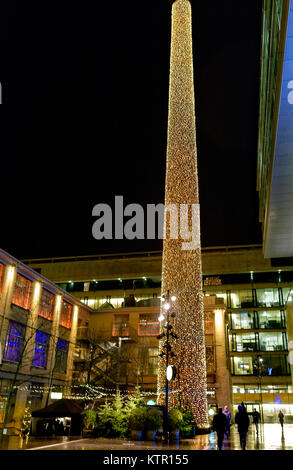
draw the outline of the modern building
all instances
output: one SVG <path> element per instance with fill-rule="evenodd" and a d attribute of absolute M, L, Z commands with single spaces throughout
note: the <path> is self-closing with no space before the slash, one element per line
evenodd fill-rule
<path fill-rule="evenodd" d="M 91 309 L 67 292 L 2 250 L 0 250 L 0 429 L 7 428 L 7 433 L 13 433 L 20 429 L 21 419 L 28 401 L 32 411 L 51 402 L 51 392 L 70 390 L 77 331 L 78 324 L 86 324 Z"/>
<path fill-rule="evenodd" d="M 258 154 L 257 189 L 259 193 L 260 210 L 259 216 L 263 229 L 263 238 L 264 256 L 270 258 L 293 257 L 293 161 L 292 157 L 293 151 L 293 60 L 293 3 L 289 0 L 263 0 L 260 90 L 259 119 Z"/>
<path fill-rule="evenodd" d="M 288 259 L 264 259 L 261 245 L 251 246 L 214 247 L 202 249 L 203 285 L 204 290 L 209 404 L 219 403 L 223 405 L 231 398 L 234 408 L 244 400 L 250 412 L 254 406 L 263 411 L 266 422 L 276 419 L 276 410 L 282 405 L 288 420 L 293 414 L 293 399 L 292 382 L 288 357 L 288 339 L 290 319 L 286 311 L 286 304 L 293 282 L 293 264 L 288 264 Z M 24 260 L 28 265 L 37 270 L 97 312 L 89 317 L 98 325 L 106 325 L 105 315 L 108 316 L 107 336 L 109 340 L 115 337 L 110 333 L 117 330 L 114 325 L 126 319 L 134 331 L 139 331 L 140 323 L 152 321 L 145 314 L 157 315 L 159 311 L 161 288 L 160 282 L 162 257 L 160 252 L 105 255 L 88 257 Z M 130 383 L 136 383 L 134 377 Z M 129 320 L 132 316 L 136 321 Z"/>

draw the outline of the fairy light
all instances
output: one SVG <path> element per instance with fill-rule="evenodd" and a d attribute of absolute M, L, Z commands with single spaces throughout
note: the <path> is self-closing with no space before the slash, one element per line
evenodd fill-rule
<path fill-rule="evenodd" d="M 176 330 L 180 338 L 174 341 L 176 358 L 169 360 L 169 364 L 175 364 L 180 372 L 174 381 L 170 382 L 170 391 L 169 402 L 170 408 L 182 405 L 188 401 L 194 413 L 198 427 L 208 427 L 206 360 L 204 330 L 204 317 L 202 285 L 201 249 L 182 251 L 182 239 L 169 238 L 167 229 L 163 247 L 162 295 L 169 290 L 171 294 L 176 293 L 176 317 L 171 318 L 171 322 Z M 189 0 L 175 0 L 172 9 L 172 30 L 170 72 L 168 139 L 165 197 L 165 206 L 172 204 L 199 204 L 198 190 L 194 93 L 191 20 L 191 6 Z M 166 371 L 165 356 L 159 358 L 158 389 L 158 403 L 165 404 L 165 398 L 164 394 Z M 160 340 L 159 352 L 163 351 L 164 340 Z M 189 222 L 191 225 L 191 214 L 189 214 Z M 164 312 L 164 303 L 161 310 Z"/>

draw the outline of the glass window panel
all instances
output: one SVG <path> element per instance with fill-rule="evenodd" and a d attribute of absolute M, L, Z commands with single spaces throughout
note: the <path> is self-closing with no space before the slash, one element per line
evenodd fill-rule
<path fill-rule="evenodd" d="M 252 289 L 243 289 L 245 290 L 232 291 L 231 294 L 231 308 L 250 308 L 254 306 L 252 291 Z"/>
<path fill-rule="evenodd" d="M 160 325 L 157 319 L 157 315 L 153 314 L 147 315 L 149 314 L 141 314 L 140 316 L 140 320 L 138 326 L 138 335 L 141 336 L 155 336 L 159 334 L 160 330 Z"/>
<path fill-rule="evenodd" d="M 232 357 L 233 366 L 235 366 L 231 369 L 234 370 L 234 375 L 252 375 L 253 371 L 253 362 L 252 357 L 244 356 L 246 357 Z"/>
<path fill-rule="evenodd" d="M 13 304 L 18 306 L 27 310 L 29 310 L 30 306 L 31 281 L 27 279 L 19 274 L 17 274 L 13 293 L 12 302 Z"/>
<path fill-rule="evenodd" d="M 46 367 L 47 359 L 47 355 L 49 340 L 49 335 L 45 333 L 37 331 L 36 334 L 34 355 L 32 365 L 38 367 L 44 368 Z"/>
<path fill-rule="evenodd" d="M 129 315 L 114 315 L 113 327 L 112 332 L 112 336 L 126 337 L 129 336 Z"/>
<path fill-rule="evenodd" d="M 267 333 L 261 333 L 259 334 L 260 342 L 260 349 L 263 351 L 274 351 L 283 350 L 283 342 L 282 333 L 280 332 L 269 333 L 265 332 Z"/>
<path fill-rule="evenodd" d="M 259 307 L 271 307 L 278 306 L 280 305 L 279 300 L 279 295 L 278 288 L 264 288 L 262 289 L 256 289 L 257 301 L 258 308 Z"/>
<path fill-rule="evenodd" d="M 244 334 L 231 335 L 230 343 L 230 347 L 232 351 L 242 352 L 246 352 L 255 351 L 257 348 L 256 338 L 255 333 L 242 333 Z"/>
<path fill-rule="evenodd" d="M 70 329 L 72 325 L 72 305 L 65 301 L 63 301 L 62 304 L 62 308 L 60 316 L 60 325 L 65 327 L 66 328 Z"/>
<path fill-rule="evenodd" d="M 24 336 L 25 327 L 18 323 L 10 321 L 6 338 L 3 356 L 3 360 L 15 362 L 19 362 L 21 357 L 21 352 Z"/>
<path fill-rule="evenodd" d="M 259 311 L 258 314 L 259 324 L 259 328 L 281 328 L 282 326 L 281 318 L 281 314 L 280 310 L 269 310 L 265 311 Z"/>
<path fill-rule="evenodd" d="M 253 318 L 253 312 L 238 312 L 240 313 L 235 313 L 231 314 L 231 325 L 232 329 L 251 329 L 254 327 Z"/>
<path fill-rule="evenodd" d="M 49 320 L 52 320 L 53 318 L 54 296 L 54 295 L 49 292 L 45 289 L 42 289 L 41 298 L 40 297 L 39 315 Z"/>
<path fill-rule="evenodd" d="M 54 370 L 58 372 L 66 372 L 67 363 L 68 349 L 69 344 L 66 340 L 58 339 L 56 350 L 55 365 Z"/>

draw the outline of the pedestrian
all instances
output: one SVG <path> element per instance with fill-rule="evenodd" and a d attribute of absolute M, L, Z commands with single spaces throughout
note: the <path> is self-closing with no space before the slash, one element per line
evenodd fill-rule
<path fill-rule="evenodd" d="M 279 420 L 282 430 L 283 430 L 284 419 L 284 415 L 280 409 L 278 416 Z"/>
<path fill-rule="evenodd" d="M 226 417 L 223 413 L 222 408 L 218 408 L 218 413 L 214 415 L 213 422 L 213 430 L 216 431 L 217 435 L 218 445 L 218 450 L 222 450 L 222 444 L 224 439 L 224 435 L 227 429 L 227 421 Z"/>
<path fill-rule="evenodd" d="M 253 421 L 255 425 L 257 435 L 258 433 L 258 428 L 261 417 L 259 412 L 258 412 L 255 407 L 254 410 L 252 414 Z"/>
<path fill-rule="evenodd" d="M 230 429 L 231 417 L 231 413 L 227 405 L 225 405 L 224 408 L 223 413 L 226 417 L 227 421 L 227 430 L 226 432 L 228 437 L 230 434 Z"/>
<path fill-rule="evenodd" d="M 246 444 L 247 434 L 250 423 L 248 415 L 245 407 L 239 405 L 238 407 L 238 411 L 235 416 L 235 422 L 238 426 L 238 430 L 240 439 L 240 445 L 243 451 L 244 450 L 246 449 Z"/>

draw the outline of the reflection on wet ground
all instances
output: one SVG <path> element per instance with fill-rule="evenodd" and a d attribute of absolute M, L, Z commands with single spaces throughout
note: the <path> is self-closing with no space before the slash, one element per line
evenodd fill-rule
<path fill-rule="evenodd" d="M 163 441 L 134 441 L 118 439 L 96 439 L 76 437 L 30 437 L 27 443 L 23 443 L 18 436 L 5 436 L 2 443 L 1 450 L 57 450 L 164 450 L 168 449 L 173 450 L 216 450 L 217 448 L 215 433 L 208 435 L 201 435 L 189 440 L 181 440 L 167 444 Z M 253 425 L 251 425 L 247 438 L 247 450 L 293 450 L 293 424 L 285 425 L 283 433 L 279 424 L 265 424 L 257 434 Z M 229 438 L 226 437 L 223 444 L 223 450 L 241 450 L 239 436 L 236 426 L 232 426 Z"/>

